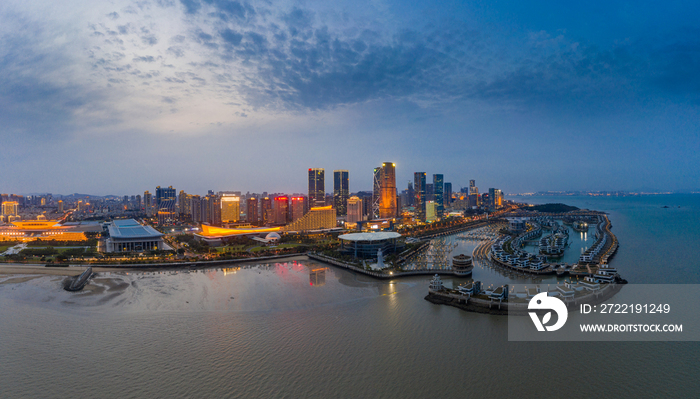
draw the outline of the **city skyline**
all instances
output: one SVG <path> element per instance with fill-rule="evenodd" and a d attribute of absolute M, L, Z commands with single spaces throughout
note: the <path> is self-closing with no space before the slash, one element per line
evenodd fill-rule
<path fill-rule="evenodd" d="M 83 192 L 101 195 L 134 191 L 164 182 L 194 192 L 242 187 L 254 191 L 299 191 L 298 174 L 308 163 L 331 170 L 346 169 L 357 179 L 351 186 L 364 191 L 372 187 L 371 167 L 389 158 L 397 164 L 397 184 L 403 187 L 415 171 L 439 172 L 459 187 L 472 177 L 508 192 L 555 190 L 697 190 L 700 179 L 700 136 L 697 125 L 700 97 L 697 21 L 700 5 L 693 3 L 660 7 L 638 2 L 633 19 L 625 2 L 562 4 L 556 2 L 465 4 L 461 2 L 409 5 L 399 2 L 298 3 L 285 1 L 262 4 L 203 1 L 120 1 L 96 4 L 77 2 L 25 2 L 9 0 L 0 6 L 0 46 L 3 50 L 0 79 L 0 117 L 5 151 L 0 166 L 6 171 L 2 192 Z"/>

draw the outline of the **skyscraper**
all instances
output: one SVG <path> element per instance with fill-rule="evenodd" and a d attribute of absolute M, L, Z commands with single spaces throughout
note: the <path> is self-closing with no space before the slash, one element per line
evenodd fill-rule
<path fill-rule="evenodd" d="M 290 214 L 291 216 L 290 221 L 295 221 L 301 218 L 305 213 L 305 198 L 302 196 L 295 196 L 291 198 L 291 210 Z"/>
<path fill-rule="evenodd" d="M 347 170 L 334 170 L 334 207 L 336 208 L 336 212 L 337 216 L 347 216 L 347 208 L 349 193 L 349 178 Z"/>
<path fill-rule="evenodd" d="M 472 195 L 478 195 L 479 193 L 478 189 L 475 184 L 475 180 L 470 180 L 469 183 L 469 194 Z"/>
<path fill-rule="evenodd" d="M 407 204 L 404 205 L 408 206 L 412 206 L 414 203 L 415 195 L 413 186 L 412 182 L 409 181 L 407 190 L 408 192 L 408 200 Z"/>
<path fill-rule="evenodd" d="M 489 188 L 488 192 L 489 204 L 489 209 L 494 211 L 497 207 L 497 201 L 496 197 L 497 197 L 496 193 L 497 189 L 493 188 Z"/>
<path fill-rule="evenodd" d="M 183 216 L 191 214 L 191 211 L 188 211 L 190 206 L 187 193 L 182 190 L 181 190 L 178 195 L 178 207 L 179 213 L 182 217 Z"/>
<path fill-rule="evenodd" d="M 323 168 L 310 168 L 308 172 L 309 200 L 311 206 L 325 206 L 325 172 Z"/>
<path fill-rule="evenodd" d="M 356 196 L 352 196 L 348 201 L 348 205 L 347 222 L 350 223 L 355 223 L 359 221 L 363 220 L 363 200 Z"/>
<path fill-rule="evenodd" d="M 146 213 L 149 217 L 153 215 L 153 206 L 152 195 L 148 190 L 144 192 L 144 208 Z"/>
<path fill-rule="evenodd" d="M 443 216 L 444 210 L 444 179 L 443 174 L 433 174 L 433 180 L 434 200 L 436 204 L 436 216 L 439 218 Z"/>
<path fill-rule="evenodd" d="M 274 200 L 274 223 L 281 225 L 287 224 L 289 220 L 289 200 L 287 196 L 277 196 Z"/>
<path fill-rule="evenodd" d="M 444 206 L 449 206 L 451 205 L 452 197 L 452 184 L 449 182 L 445 182 L 444 185 Z"/>
<path fill-rule="evenodd" d="M 176 204 L 177 200 L 176 195 L 176 190 L 171 186 L 164 188 L 157 186 L 156 189 L 156 205 L 158 217 L 158 223 L 161 225 L 165 225 L 172 224 L 175 220 L 176 214 Z"/>
<path fill-rule="evenodd" d="M 252 196 L 247 199 L 247 209 L 246 211 L 247 221 L 252 224 L 256 224 L 258 221 L 258 199 L 254 196 Z"/>
<path fill-rule="evenodd" d="M 414 202 L 415 212 L 414 211 L 416 220 L 421 221 L 425 221 L 426 211 L 425 205 L 426 195 L 426 172 L 414 172 L 414 186 L 415 198 Z"/>
<path fill-rule="evenodd" d="M 373 168 L 373 190 L 371 206 L 371 210 L 370 219 L 375 219 L 379 218 L 379 211 L 381 195 L 381 167 Z"/>
<path fill-rule="evenodd" d="M 240 197 L 236 195 L 228 194 L 222 194 L 220 204 L 221 202 L 221 218 L 222 222 L 226 223 L 237 222 L 240 220 Z"/>
<path fill-rule="evenodd" d="M 395 168 L 395 163 L 386 162 L 382 164 L 380 175 L 380 195 L 379 218 L 395 218 L 397 215 L 397 206 L 396 199 L 397 193 L 396 189 Z"/>
<path fill-rule="evenodd" d="M 261 208 L 261 217 L 262 221 L 266 224 L 272 224 L 274 221 L 274 215 L 272 212 L 272 199 L 267 196 L 263 198 L 262 197 L 260 206 Z"/>

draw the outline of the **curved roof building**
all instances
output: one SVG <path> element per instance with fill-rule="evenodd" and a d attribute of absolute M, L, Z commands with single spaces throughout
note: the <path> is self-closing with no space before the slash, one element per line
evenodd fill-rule
<path fill-rule="evenodd" d="M 381 249 L 383 254 L 395 252 L 398 247 L 397 239 L 402 235 L 395 232 L 377 232 L 375 233 L 354 233 L 341 235 L 338 237 L 341 241 L 341 251 L 352 255 L 357 258 L 373 258 L 377 257 L 378 250 Z"/>

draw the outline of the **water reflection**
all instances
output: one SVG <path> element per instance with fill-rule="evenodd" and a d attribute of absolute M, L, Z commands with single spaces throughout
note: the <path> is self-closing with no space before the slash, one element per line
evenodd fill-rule
<path fill-rule="evenodd" d="M 309 277 L 310 285 L 318 287 L 325 285 L 326 271 L 329 269 L 326 267 L 320 268 L 311 269 L 309 273 Z"/>

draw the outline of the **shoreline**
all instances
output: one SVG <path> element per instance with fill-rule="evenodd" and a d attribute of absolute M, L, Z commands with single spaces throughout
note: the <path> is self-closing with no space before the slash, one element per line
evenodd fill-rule
<path fill-rule="evenodd" d="M 104 272 L 116 272 L 123 271 L 127 272 L 142 271 L 148 271 L 158 269 L 167 269 L 171 270 L 215 267 L 226 264 L 252 262 L 303 257 L 308 257 L 304 252 L 300 254 L 280 255 L 275 255 L 267 257 L 248 258 L 209 261 L 150 264 L 111 265 L 89 264 L 74 264 L 57 267 L 53 266 L 45 266 L 41 264 L 27 264 L 5 263 L 0 264 L 0 276 L 25 275 L 77 276 L 89 267 L 93 267 L 93 272 L 97 273 Z"/>

